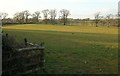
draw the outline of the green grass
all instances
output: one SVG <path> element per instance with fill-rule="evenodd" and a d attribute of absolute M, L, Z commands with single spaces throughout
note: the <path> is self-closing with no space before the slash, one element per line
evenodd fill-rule
<path fill-rule="evenodd" d="M 94 33 L 109 34 L 118 34 L 118 30 L 117 27 L 109 27 L 111 28 L 105 27 L 101 27 L 97 28 L 99 27 L 85 26 L 77 26 L 73 25 L 75 26 L 70 26 L 56 25 L 48 25 L 40 24 L 42 25 L 34 24 L 28 24 L 24 25 L 23 23 L 23 25 L 9 26 L 4 27 L 4 28 L 9 29 L 15 29 L 30 30 L 37 30 L 52 31 L 67 32 L 75 32 L 90 33 Z"/>
<path fill-rule="evenodd" d="M 25 25 L 7 26 L 3 27 L 3 31 L 7 33 L 9 33 L 9 35 L 15 36 L 18 42 L 23 42 L 23 39 L 26 38 L 30 41 L 34 43 L 38 43 L 45 42 L 45 60 L 46 58 L 45 67 L 46 69 L 49 74 L 77 74 L 81 72 L 87 74 L 117 74 L 118 72 L 118 35 L 118 31 L 117 27 L 109 27 L 111 28 L 104 27 L 100 27 L 74 26 L 69 26 L 51 25 L 34 25 L 30 24 L 32 25 Z"/>

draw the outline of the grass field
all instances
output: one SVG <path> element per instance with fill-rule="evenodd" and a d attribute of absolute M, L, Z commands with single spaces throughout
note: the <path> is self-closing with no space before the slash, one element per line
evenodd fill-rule
<path fill-rule="evenodd" d="M 28 24 L 30 25 L 25 25 L 7 26 L 3 27 L 3 31 L 7 33 L 9 33 L 9 35 L 15 36 L 18 42 L 23 42 L 23 39 L 26 38 L 34 43 L 38 43 L 43 42 L 45 43 L 45 60 L 46 58 L 45 67 L 46 69 L 49 74 L 78 74 L 81 72 L 85 74 L 117 74 L 118 72 L 118 31 L 117 27 L 101 27 L 73 26 L 52 25 Z"/>

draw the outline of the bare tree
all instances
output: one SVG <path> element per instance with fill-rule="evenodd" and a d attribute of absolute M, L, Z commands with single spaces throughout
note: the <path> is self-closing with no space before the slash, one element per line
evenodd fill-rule
<path fill-rule="evenodd" d="M 24 23 L 25 21 L 25 15 L 24 11 L 22 12 L 19 13 L 19 14 L 21 21 L 21 23 Z"/>
<path fill-rule="evenodd" d="M 7 13 L 3 13 L 3 19 L 4 19 L 9 15 Z"/>
<path fill-rule="evenodd" d="M 67 18 L 70 14 L 70 11 L 66 9 L 61 9 L 63 10 L 60 10 L 62 20 L 63 20 L 64 25 L 68 24 L 67 23 Z"/>
<path fill-rule="evenodd" d="M 20 17 L 19 12 L 18 12 L 14 14 L 14 18 L 13 19 L 15 20 L 13 21 L 17 23 L 20 22 Z"/>
<path fill-rule="evenodd" d="M 9 15 L 6 13 L 0 13 L 0 20 L 2 24 L 6 23 L 6 17 Z"/>
<path fill-rule="evenodd" d="M 15 22 L 20 23 L 24 23 L 25 18 L 24 13 L 25 12 L 18 12 L 14 14 L 14 18 Z"/>
<path fill-rule="evenodd" d="M 94 15 L 95 17 L 96 28 L 97 26 L 98 28 L 98 24 L 100 20 L 100 12 L 99 12 Z"/>
<path fill-rule="evenodd" d="M 8 15 L 7 13 L 0 13 L 0 17 L 1 19 L 5 19 Z"/>
<path fill-rule="evenodd" d="M 57 11 L 54 9 L 52 10 L 50 10 L 49 13 L 52 24 L 53 23 L 55 22 L 55 19 L 57 15 Z"/>
<path fill-rule="evenodd" d="M 106 17 L 107 21 L 107 26 L 109 27 L 112 21 L 110 20 L 114 17 L 113 16 L 112 14 L 108 14 Z"/>
<path fill-rule="evenodd" d="M 40 11 L 36 11 L 32 16 L 33 17 L 33 21 L 38 22 L 39 22 L 39 18 L 42 17 L 40 15 Z"/>
<path fill-rule="evenodd" d="M 47 24 L 48 20 L 48 17 L 49 11 L 50 10 L 46 9 L 42 11 L 44 18 L 45 23 Z"/>
<path fill-rule="evenodd" d="M 25 10 L 24 13 L 25 18 L 25 22 L 28 23 L 28 18 L 30 15 L 29 11 L 27 10 Z"/>
<path fill-rule="evenodd" d="M 32 22 L 35 23 L 36 21 L 36 16 L 34 12 L 31 16 L 32 16 Z"/>

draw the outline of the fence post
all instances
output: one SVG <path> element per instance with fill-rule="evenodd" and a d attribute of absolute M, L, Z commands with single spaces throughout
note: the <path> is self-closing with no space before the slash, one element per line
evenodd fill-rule
<path fill-rule="evenodd" d="M 24 38 L 25 46 L 27 46 L 27 38 Z"/>

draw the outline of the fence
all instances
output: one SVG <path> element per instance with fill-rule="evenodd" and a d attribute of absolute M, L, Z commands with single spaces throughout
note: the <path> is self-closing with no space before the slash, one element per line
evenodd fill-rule
<path fill-rule="evenodd" d="M 42 45 L 44 44 L 42 43 L 41 45 L 35 44 L 28 42 L 26 38 L 24 39 L 25 43 L 24 47 L 23 47 L 19 49 L 13 49 L 13 47 L 9 47 L 8 45 L 7 50 L 3 50 L 2 55 L 2 64 L 3 68 L 2 73 L 3 76 L 5 75 L 6 76 L 6 74 L 12 76 L 17 76 L 15 75 L 19 76 L 17 75 L 29 74 L 35 71 L 42 70 L 40 71 L 44 70 L 44 60 L 45 62 L 44 57 L 44 49 L 45 49 Z M 6 39 L 2 42 L 5 42 L 6 40 L 7 43 L 3 45 L 6 47 L 7 46 L 9 41 L 11 40 L 9 38 L 7 33 L 5 37 L 4 35 L 4 39 Z"/>

